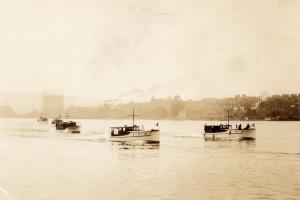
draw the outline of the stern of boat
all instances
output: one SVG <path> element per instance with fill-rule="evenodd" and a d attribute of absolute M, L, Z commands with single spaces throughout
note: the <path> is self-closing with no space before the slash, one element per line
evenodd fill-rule
<path fill-rule="evenodd" d="M 256 138 L 256 130 L 254 129 L 251 129 L 247 130 L 243 130 L 240 136 L 240 140 L 255 140 Z"/>

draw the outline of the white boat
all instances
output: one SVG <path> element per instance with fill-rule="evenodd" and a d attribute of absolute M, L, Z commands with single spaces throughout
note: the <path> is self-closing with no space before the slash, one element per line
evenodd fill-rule
<path fill-rule="evenodd" d="M 203 135 L 205 139 L 209 139 L 216 140 L 221 139 L 219 140 L 226 139 L 237 139 L 241 140 L 254 139 L 256 138 L 256 131 L 255 124 L 249 125 L 251 124 L 248 124 L 243 128 L 241 124 L 234 126 L 237 128 L 232 128 L 232 125 L 229 124 L 229 110 L 228 112 L 228 120 L 227 124 L 211 125 L 206 125 L 205 123 L 204 130 L 204 135 Z"/>
<path fill-rule="evenodd" d="M 218 139 L 237 139 L 241 140 L 254 139 L 256 138 L 256 130 L 254 126 L 253 125 L 246 129 L 232 129 L 231 127 L 228 129 L 221 131 L 208 131 L 208 128 L 206 128 L 212 126 L 210 127 L 225 126 L 221 124 L 219 125 L 212 125 L 214 126 L 209 125 L 205 125 L 206 129 L 205 133 L 204 134 L 204 138 L 207 139 L 217 140 Z"/>
<path fill-rule="evenodd" d="M 134 124 L 134 118 L 136 115 L 135 116 L 134 111 L 133 109 L 133 114 L 131 115 L 133 118 L 133 124 L 134 125 L 130 126 L 125 125 L 121 127 L 111 127 L 111 129 L 109 139 L 111 141 L 123 142 L 132 141 L 144 141 L 148 143 L 159 143 L 160 139 L 160 132 L 158 128 L 157 129 L 146 130 L 145 131 L 143 127 L 141 128 L 138 126 Z M 155 125 L 158 127 L 158 123 Z"/>

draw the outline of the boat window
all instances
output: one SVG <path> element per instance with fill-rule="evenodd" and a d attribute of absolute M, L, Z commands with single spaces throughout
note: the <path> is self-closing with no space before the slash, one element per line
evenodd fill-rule
<path fill-rule="evenodd" d="M 114 129 L 114 134 L 117 135 L 118 135 L 118 129 Z"/>

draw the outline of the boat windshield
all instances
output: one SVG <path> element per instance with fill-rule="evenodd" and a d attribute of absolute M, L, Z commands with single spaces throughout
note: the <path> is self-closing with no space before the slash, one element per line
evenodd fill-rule
<path fill-rule="evenodd" d="M 117 130 L 122 132 L 131 131 L 140 131 L 140 127 L 136 125 L 132 126 L 128 126 L 118 127 L 111 127 L 112 132 L 113 130 Z"/>
<path fill-rule="evenodd" d="M 231 125 L 229 124 L 225 124 L 227 125 L 220 124 L 220 128 L 223 129 L 230 129 L 231 127 Z"/>

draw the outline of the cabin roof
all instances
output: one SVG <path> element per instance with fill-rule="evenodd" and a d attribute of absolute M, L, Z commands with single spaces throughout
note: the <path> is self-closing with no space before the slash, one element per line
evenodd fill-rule
<path fill-rule="evenodd" d="M 113 129 L 114 128 L 125 128 L 136 127 L 140 127 L 138 125 L 130 126 L 129 126 L 123 125 L 125 126 L 121 126 L 109 127 Z"/>

